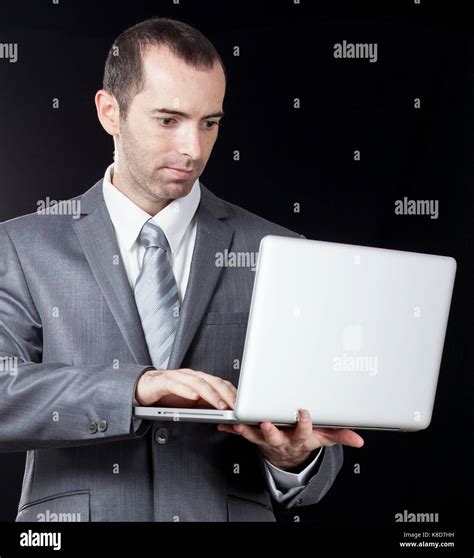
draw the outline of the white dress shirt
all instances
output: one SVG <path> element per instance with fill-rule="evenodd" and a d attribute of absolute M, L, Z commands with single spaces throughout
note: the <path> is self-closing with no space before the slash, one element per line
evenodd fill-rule
<path fill-rule="evenodd" d="M 180 301 L 183 301 L 189 276 L 196 235 L 197 221 L 196 211 L 202 195 L 198 178 L 188 195 L 174 200 L 152 217 L 153 221 L 161 227 L 169 243 L 171 252 L 169 256 L 170 262 L 177 284 Z M 103 195 L 116 235 L 121 255 L 131 288 L 133 289 L 140 270 L 146 249 L 138 242 L 139 232 L 151 216 L 133 202 L 112 184 L 113 174 L 113 163 L 106 170 L 103 182 Z M 298 474 L 287 472 L 276 467 L 264 458 L 267 481 L 275 499 L 281 503 L 292 497 L 304 488 L 313 468 L 321 454 L 321 450 L 309 465 Z"/>

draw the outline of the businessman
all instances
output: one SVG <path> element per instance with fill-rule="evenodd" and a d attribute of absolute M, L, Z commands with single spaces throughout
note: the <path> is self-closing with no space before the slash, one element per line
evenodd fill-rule
<path fill-rule="evenodd" d="M 66 211 L 38 212 L 0 223 L 0 356 L 3 362 L 0 396 L 0 450 L 28 452 L 17 521 L 43 521 L 52 516 L 68 521 L 275 521 L 272 505 L 275 501 L 287 508 L 315 504 L 328 492 L 343 463 L 342 445 L 360 447 L 364 440 L 352 430 L 314 429 L 308 411 L 301 409 L 296 427 L 284 431 L 265 421 L 258 426 L 146 421 L 133 417 L 133 405 L 233 408 L 247 322 L 254 277 L 251 267 L 217 267 L 216 254 L 225 252 L 256 252 L 264 235 L 301 236 L 215 196 L 199 179 L 208 161 L 222 121 L 226 78 L 223 63 L 213 45 L 196 29 L 175 20 L 154 17 L 121 33 L 110 49 L 105 66 L 103 87 L 94 98 L 100 123 L 114 141 L 115 157 L 100 181 L 75 200 L 81 213 L 73 217 Z"/>

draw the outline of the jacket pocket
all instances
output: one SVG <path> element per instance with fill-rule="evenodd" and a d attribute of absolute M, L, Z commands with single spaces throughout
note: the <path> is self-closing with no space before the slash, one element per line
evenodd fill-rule
<path fill-rule="evenodd" d="M 89 490 L 77 490 L 67 492 L 59 493 L 29 502 L 20 507 L 15 522 L 90 522 L 90 494 Z"/>
<path fill-rule="evenodd" d="M 208 312 L 205 317 L 204 324 L 218 324 L 222 325 L 229 324 L 247 324 L 249 316 L 249 312 Z"/>
<path fill-rule="evenodd" d="M 271 505 L 262 504 L 262 503 L 232 495 L 227 495 L 227 520 L 230 522 L 277 522 Z"/>

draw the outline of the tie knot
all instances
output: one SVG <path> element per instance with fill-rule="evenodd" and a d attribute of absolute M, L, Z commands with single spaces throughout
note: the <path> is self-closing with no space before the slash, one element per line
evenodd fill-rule
<path fill-rule="evenodd" d="M 158 225 L 149 220 L 145 224 L 141 230 L 139 237 L 139 242 L 147 249 L 151 246 L 155 246 L 161 248 L 165 251 L 169 251 L 169 244 L 163 231 Z"/>

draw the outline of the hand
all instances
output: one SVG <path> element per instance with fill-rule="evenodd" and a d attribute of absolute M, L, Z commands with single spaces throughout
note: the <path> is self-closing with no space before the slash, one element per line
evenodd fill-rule
<path fill-rule="evenodd" d="M 360 448 L 365 443 L 361 436 L 349 429 L 342 429 L 319 428 L 313 427 L 309 411 L 301 409 L 299 413 L 299 418 L 296 427 L 283 430 L 278 428 L 270 422 L 262 422 L 259 427 L 242 424 L 233 425 L 225 424 L 218 424 L 219 430 L 237 434 L 258 445 L 262 453 L 270 463 L 283 470 L 289 470 L 294 468 L 306 461 L 312 452 L 320 447 L 340 444 Z"/>
<path fill-rule="evenodd" d="M 160 406 L 186 408 L 198 407 L 203 408 L 234 409 L 236 397 L 236 389 L 231 382 L 204 372 L 185 368 L 174 370 L 148 370 L 141 376 L 136 388 L 135 398 L 140 405 L 147 406 L 159 403 Z"/>

